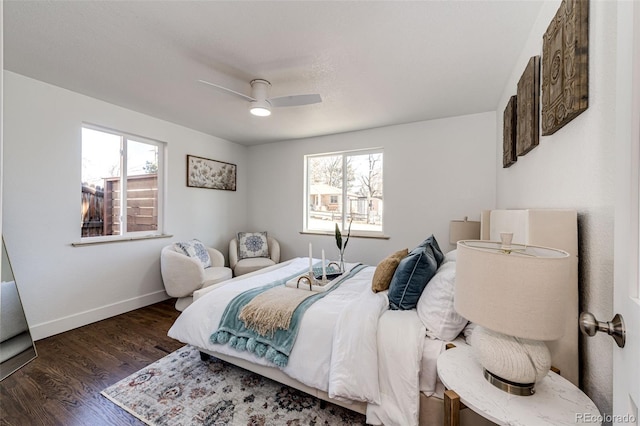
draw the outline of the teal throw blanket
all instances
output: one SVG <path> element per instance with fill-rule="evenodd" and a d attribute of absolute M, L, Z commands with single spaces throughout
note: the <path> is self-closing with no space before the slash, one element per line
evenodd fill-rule
<path fill-rule="evenodd" d="M 277 286 L 284 286 L 286 282 L 305 273 L 304 270 L 260 287 L 248 290 L 238 295 L 227 305 L 220 321 L 219 327 L 210 337 L 210 341 L 215 344 L 226 344 L 239 351 L 249 351 L 280 367 L 285 367 L 297 336 L 302 316 L 311 305 L 336 289 L 343 282 L 352 277 L 367 266 L 359 264 L 346 274 L 330 289 L 325 292 L 319 292 L 301 302 L 295 310 L 291 319 L 290 327 L 286 330 L 279 329 L 271 336 L 264 336 L 249 328 L 238 317 L 242 308 L 258 295 Z"/>

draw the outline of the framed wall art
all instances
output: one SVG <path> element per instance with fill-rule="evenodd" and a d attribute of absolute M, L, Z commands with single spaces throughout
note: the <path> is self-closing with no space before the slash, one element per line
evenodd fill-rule
<path fill-rule="evenodd" d="M 588 44 L 589 0 L 563 0 L 555 16 L 551 22 L 543 37 L 542 82 L 542 117 L 541 121 L 542 135 L 550 135 L 554 133 L 588 108 Z"/>
<path fill-rule="evenodd" d="M 503 114 L 503 168 L 507 168 L 514 164 L 517 160 L 516 145 L 516 129 L 517 117 L 516 113 L 517 109 L 517 98 L 514 94 L 509 100 Z"/>
<path fill-rule="evenodd" d="M 540 72 L 540 56 L 532 56 L 529 61 L 517 85 L 516 114 L 517 128 L 516 147 L 517 155 L 522 156 L 529 152 L 539 144 L 539 114 Z"/>
<path fill-rule="evenodd" d="M 233 164 L 195 156 L 187 155 L 187 186 L 190 187 L 215 189 L 236 191 L 236 184 L 237 166 Z"/>

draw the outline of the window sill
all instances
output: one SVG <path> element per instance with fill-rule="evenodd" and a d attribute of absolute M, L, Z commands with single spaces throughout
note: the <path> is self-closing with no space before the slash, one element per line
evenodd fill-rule
<path fill-rule="evenodd" d="M 361 233 L 356 231 L 352 231 L 349 238 L 359 238 L 378 239 L 382 239 L 387 240 L 391 237 L 383 234 Z M 335 237 L 335 233 L 331 231 L 313 231 L 308 230 L 304 231 L 300 231 L 299 233 L 305 235 L 323 235 L 328 236 Z M 343 238 L 346 238 L 346 235 L 343 234 Z"/>
<path fill-rule="evenodd" d="M 115 243 L 131 241 L 146 240 L 152 239 L 169 238 L 174 236 L 170 234 L 160 234 L 158 235 L 132 236 L 118 237 L 96 237 L 95 239 L 90 237 L 83 241 L 72 242 L 71 245 L 75 247 L 103 244 Z"/>

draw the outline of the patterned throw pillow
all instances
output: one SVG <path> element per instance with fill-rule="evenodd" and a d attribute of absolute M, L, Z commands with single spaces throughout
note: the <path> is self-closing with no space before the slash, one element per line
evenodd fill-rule
<path fill-rule="evenodd" d="M 267 240 L 267 232 L 239 232 L 237 237 L 238 239 L 238 259 L 261 257 L 269 257 L 269 252 Z"/>
<path fill-rule="evenodd" d="M 203 243 L 196 239 L 186 242 L 178 242 L 174 244 L 178 251 L 190 257 L 198 259 L 202 263 L 203 268 L 207 268 L 212 266 L 210 257 L 208 252 L 206 248 Z"/>

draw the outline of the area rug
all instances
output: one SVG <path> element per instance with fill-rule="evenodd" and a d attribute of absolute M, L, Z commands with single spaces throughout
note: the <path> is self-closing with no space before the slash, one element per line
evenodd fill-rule
<path fill-rule="evenodd" d="M 207 361 L 202 361 L 198 350 L 187 345 L 102 391 L 103 396 L 149 425 L 193 426 L 198 425 L 245 425 L 249 426 L 274 425 L 365 425 L 365 416 L 329 403 L 323 403 L 317 398 L 212 357 Z"/>

